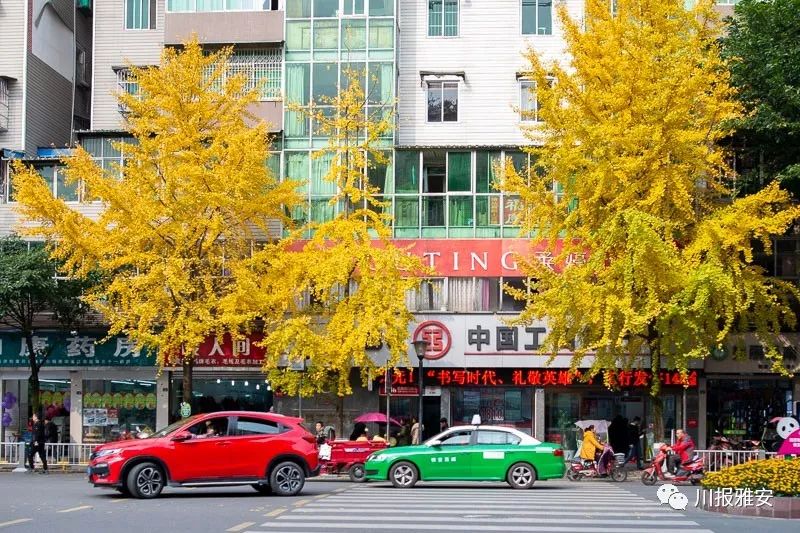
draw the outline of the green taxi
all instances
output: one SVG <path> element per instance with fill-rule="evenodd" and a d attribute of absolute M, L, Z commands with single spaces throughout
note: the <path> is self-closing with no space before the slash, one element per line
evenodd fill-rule
<path fill-rule="evenodd" d="M 473 419 L 473 425 L 455 426 L 437 435 L 420 445 L 389 448 L 375 452 L 368 457 L 365 466 L 365 480 L 390 480 L 395 487 L 406 488 L 414 487 L 417 481 L 505 481 L 514 489 L 528 489 L 538 480 L 562 478 L 565 472 L 564 452 L 559 445 L 543 442 L 512 428 L 475 424 Z"/>

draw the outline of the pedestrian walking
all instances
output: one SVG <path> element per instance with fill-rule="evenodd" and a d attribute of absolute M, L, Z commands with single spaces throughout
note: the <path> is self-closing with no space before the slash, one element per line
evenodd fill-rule
<path fill-rule="evenodd" d="M 628 434 L 629 450 L 626 459 L 626 463 L 633 459 L 635 456 L 637 463 L 637 468 L 641 471 L 643 458 L 642 455 L 641 438 L 644 432 L 641 426 L 641 420 L 639 416 L 635 416 L 632 422 L 628 426 Z"/>
<path fill-rule="evenodd" d="M 31 472 L 35 472 L 34 461 L 34 455 L 38 453 L 40 460 L 42 461 L 43 467 L 42 474 L 48 474 L 48 468 L 45 450 L 45 426 L 35 412 L 32 417 L 32 444 L 29 456 L 29 464 Z"/>
<path fill-rule="evenodd" d="M 440 432 L 443 432 L 449 428 L 449 424 L 448 423 L 447 418 L 443 417 L 440 420 Z"/>

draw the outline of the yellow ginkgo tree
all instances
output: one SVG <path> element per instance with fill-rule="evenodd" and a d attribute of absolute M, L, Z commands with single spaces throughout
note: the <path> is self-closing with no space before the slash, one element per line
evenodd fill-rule
<path fill-rule="evenodd" d="M 772 236 L 784 233 L 800 213 L 787 194 L 774 184 L 749 197 L 735 198 L 726 185 L 731 172 L 717 142 L 728 134 L 724 124 L 740 114 L 717 43 L 720 29 L 711 0 L 702 0 L 687 11 L 682 0 L 618 0 L 613 14 L 607 0 L 587 0 L 584 21 L 572 20 L 562 7 L 559 12 L 569 55 L 568 64 L 545 63 L 533 50 L 528 55 L 531 77 L 535 80 L 539 122 L 527 130 L 533 164 L 528 172 L 518 174 L 507 164 L 503 189 L 520 197 L 519 219 L 524 234 L 549 240 L 558 258 L 555 269 L 545 266 L 534 257 L 523 258 L 523 270 L 532 279 L 530 291 L 515 291 L 515 295 L 528 301 L 519 321 L 547 318 L 551 329 L 545 344 L 551 354 L 577 340 L 573 368 L 577 368 L 586 355 L 594 356 L 590 374 L 636 365 L 649 352 L 655 381 L 652 392 L 659 424 L 658 371 L 663 365 L 686 373 L 690 359 L 701 359 L 739 333 L 754 333 L 777 371 L 782 371 L 778 337 L 783 327 L 796 324 L 788 302 L 798 291 L 790 284 L 769 277 L 754 262 L 754 241 L 770 250 Z M 613 387 L 611 372 L 604 372 L 606 384 Z M 581 265 L 566 259 L 586 255 Z"/>
<path fill-rule="evenodd" d="M 266 248 L 235 268 L 234 275 L 239 281 L 239 291 L 228 298 L 228 307 L 243 314 L 242 320 L 263 320 L 265 356 L 265 366 L 273 385 L 290 394 L 309 395 L 318 392 L 330 392 L 342 396 L 352 392 L 350 380 L 351 370 L 358 367 L 364 380 L 381 373 L 385 366 L 407 366 L 409 343 L 408 327 L 413 318 L 405 303 L 406 292 L 418 286 L 420 274 L 426 272 L 419 258 L 392 243 L 390 205 L 381 199 L 375 183 L 369 183 L 375 168 L 389 164 L 391 155 L 392 101 L 368 111 L 364 77 L 355 71 L 345 71 L 345 82 L 338 95 L 325 102 L 330 106 L 328 113 L 313 107 L 309 109 L 290 103 L 290 110 L 305 114 L 316 123 L 319 135 L 329 138 L 327 146 L 313 153 L 312 158 L 324 158 L 330 166 L 323 179 L 337 190 L 329 203 L 339 211 L 329 221 L 304 223 L 282 241 Z M 389 355 L 376 362 L 371 355 L 378 346 L 384 346 Z M 294 362 L 306 368 L 302 374 L 288 369 Z"/>
<path fill-rule="evenodd" d="M 193 358 L 196 349 L 208 336 L 240 331 L 236 315 L 227 314 L 220 302 L 235 289 L 235 278 L 229 274 L 251 255 L 254 241 L 269 239 L 270 222 L 284 219 L 284 208 L 298 202 L 293 182 L 279 183 L 267 168 L 269 141 L 267 126 L 248 113 L 248 107 L 258 99 L 258 88 L 248 88 L 246 77 L 228 72 L 229 48 L 206 54 L 196 41 L 187 42 L 182 49 L 164 48 L 159 66 L 144 68 L 131 67 L 131 78 L 139 88 L 135 95 L 124 91 L 117 96 L 125 110 L 125 127 L 133 142 L 115 146 L 124 153 L 125 165 L 104 169 L 80 146 L 65 162 L 68 182 L 82 184 L 84 199 L 102 202 L 103 209 L 97 220 L 86 216 L 54 197 L 45 183 L 33 169 L 17 165 L 13 177 L 17 203 L 27 219 L 38 223 L 32 231 L 58 244 L 51 250 L 69 273 L 80 278 L 97 269 L 105 274 L 108 283 L 85 296 L 86 301 L 109 321 L 111 334 L 127 333 L 137 345 L 157 351 L 159 366 L 183 362 L 183 398 L 191 399 Z"/>

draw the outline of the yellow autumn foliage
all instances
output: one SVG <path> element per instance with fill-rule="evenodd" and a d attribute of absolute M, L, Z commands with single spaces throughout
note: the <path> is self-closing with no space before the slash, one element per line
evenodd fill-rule
<path fill-rule="evenodd" d="M 520 199 L 519 219 L 523 234 L 550 241 L 561 265 L 570 253 L 587 252 L 588 260 L 556 272 L 529 256 L 521 261 L 523 270 L 534 279 L 530 296 L 518 290 L 515 295 L 528 300 L 519 322 L 546 317 L 551 329 L 545 344 L 551 353 L 577 339 L 573 368 L 588 354 L 595 355 L 592 371 L 637 365 L 648 350 L 654 371 L 662 364 L 685 372 L 690 359 L 706 357 L 711 349 L 726 342 L 732 334 L 754 331 L 777 370 L 782 371 L 777 337 L 782 327 L 796 324 L 787 300 L 796 288 L 769 277 L 754 262 L 753 241 L 760 241 L 769 252 L 771 236 L 783 234 L 800 215 L 800 210 L 775 183 L 748 197 L 736 198 L 726 184 L 732 173 L 719 142 L 730 133 L 724 125 L 741 114 L 717 41 L 720 29 L 711 0 L 702 0 L 687 11 L 682 0 L 618 0 L 616 16 L 611 14 L 607 0 L 587 0 L 585 21 L 571 20 L 563 7 L 558 11 L 569 52 L 569 64 L 547 63 L 533 51 L 528 52 L 531 77 L 536 80 L 540 121 L 525 131 L 532 144 L 533 169 L 519 174 L 507 163 L 502 188 Z M 554 247 L 559 238 L 565 243 L 563 250 Z"/>
<path fill-rule="evenodd" d="M 253 241 L 269 237 L 269 221 L 284 219 L 284 207 L 299 203 L 293 182 L 280 183 L 267 169 L 269 141 L 267 126 L 248 113 L 248 107 L 258 100 L 258 88 L 248 88 L 245 76 L 230 73 L 227 64 L 231 48 L 207 55 L 194 39 L 180 49 L 165 47 L 159 66 L 148 68 L 131 67 L 132 78 L 139 86 L 138 94 L 120 93 L 117 97 L 126 110 L 124 127 L 135 138 L 133 143 L 116 143 L 115 148 L 124 153 L 125 165 L 102 169 L 82 147 L 65 161 L 68 183 L 82 183 L 84 199 L 100 201 L 104 208 L 95 220 L 57 200 L 35 170 L 17 164 L 13 180 L 18 203 L 26 219 L 40 223 L 29 232 L 58 243 L 51 254 L 65 261 L 68 272 L 80 277 L 96 269 L 106 274 L 107 284 L 87 294 L 85 300 L 110 322 L 110 334 L 126 333 L 140 346 L 157 351 L 159 365 L 174 364 L 183 350 L 190 361 L 195 350 L 208 336 L 240 331 L 241 323 L 220 304 L 235 288 L 235 279 L 228 274 L 251 255 Z"/>

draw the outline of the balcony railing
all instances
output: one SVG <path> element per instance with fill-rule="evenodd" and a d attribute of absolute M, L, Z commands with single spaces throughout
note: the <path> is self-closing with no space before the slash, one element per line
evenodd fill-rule
<path fill-rule="evenodd" d="M 174 13 L 213 12 L 238 11 L 272 11 L 276 7 L 281 8 L 283 2 L 273 2 L 261 0 L 167 0 L 167 13 Z"/>

